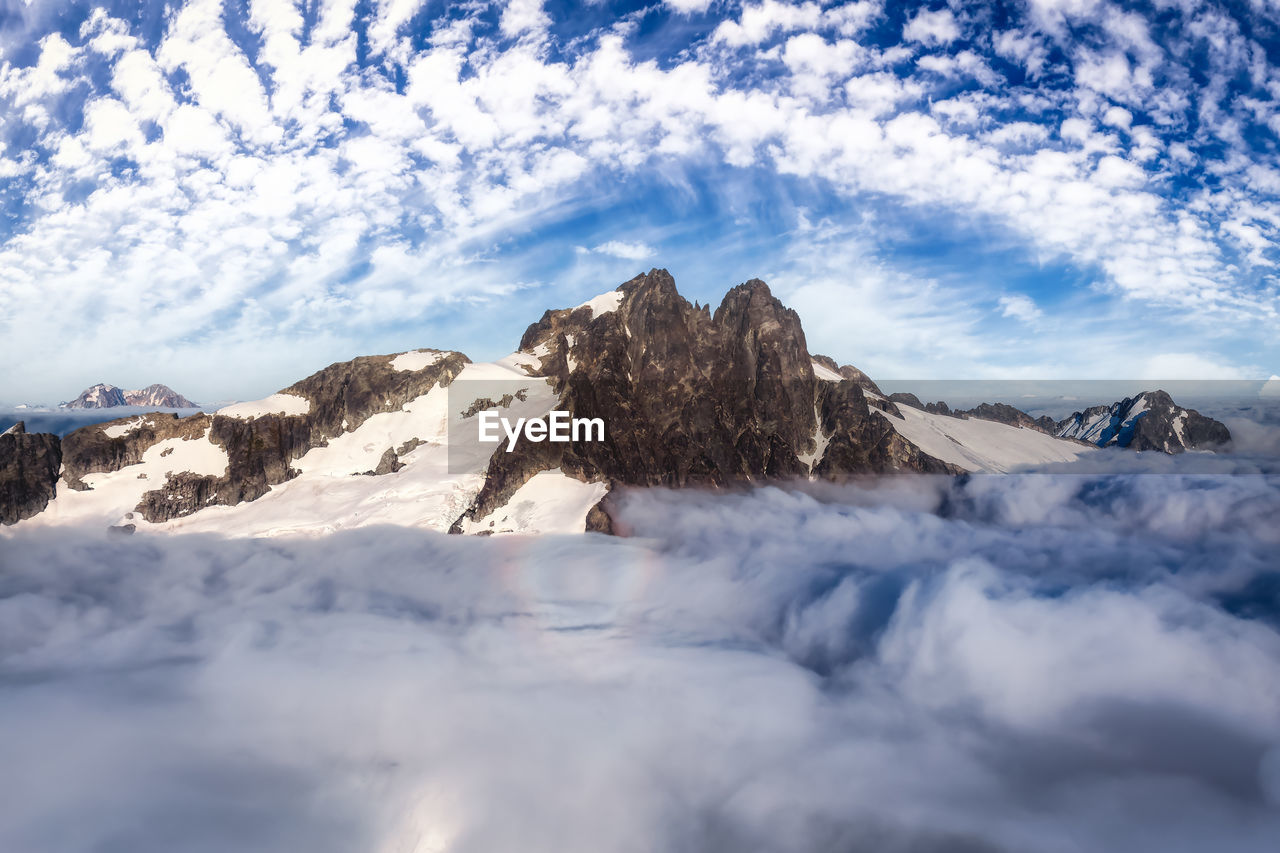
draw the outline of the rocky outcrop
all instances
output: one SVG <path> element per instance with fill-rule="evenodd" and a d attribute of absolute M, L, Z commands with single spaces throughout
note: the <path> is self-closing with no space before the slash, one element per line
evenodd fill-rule
<path fill-rule="evenodd" d="M 943 400 L 925 404 L 916 395 L 906 392 L 896 392 L 887 397 L 890 402 L 903 404 L 929 413 L 950 416 L 955 414 Z"/>
<path fill-rule="evenodd" d="M 882 391 L 868 375 L 856 367 L 849 365 L 840 365 L 832 358 L 819 354 L 813 354 L 812 360 L 839 374 L 843 378 L 852 380 L 865 390 L 870 391 L 874 394 L 884 396 Z"/>
<path fill-rule="evenodd" d="M 146 450 L 161 441 L 174 438 L 191 440 L 202 437 L 213 421 L 209 415 L 201 414 L 184 417 L 169 413 L 151 413 L 146 415 L 122 418 L 81 428 L 62 438 L 63 480 L 70 489 L 85 490 L 89 488 L 82 478 L 89 473 L 111 472 L 141 462 Z"/>
<path fill-rule="evenodd" d="M 0 524 L 9 525 L 33 516 L 44 510 L 54 496 L 62 458 L 59 437 L 46 433 L 27 434 L 24 422 L 20 421 L 0 435 Z"/>
<path fill-rule="evenodd" d="M 1055 434 L 1060 437 L 1083 440 L 1101 447 L 1116 446 L 1137 450 L 1154 450 L 1166 453 L 1180 453 L 1190 449 L 1212 449 L 1226 444 L 1231 438 L 1228 428 L 1218 421 L 1177 405 L 1164 390 L 1156 390 L 1142 393 L 1107 406 L 1097 406 L 1075 413 L 1057 424 Z"/>
<path fill-rule="evenodd" d="M 1056 424 L 1051 418 L 1045 417 L 1036 419 L 1024 412 L 1010 405 L 1003 403 L 983 403 L 971 409 L 953 411 L 956 416 L 993 421 L 1022 428 L 1031 429 L 1048 434 L 1054 434 Z"/>
<path fill-rule="evenodd" d="M 618 308 L 598 315 L 588 308 L 549 311 L 522 336 L 521 350 L 536 356 L 561 393 L 561 407 L 580 417 L 602 417 L 609 431 L 605 442 L 520 443 L 513 452 L 493 454 L 483 489 L 463 518 L 483 519 L 539 471 L 557 467 L 578 479 L 642 486 L 716 485 L 814 474 L 834 479 L 854 473 L 897 470 L 952 471 L 952 467 L 926 455 L 898 435 L 880 413 L 872 413 L 857 375 L 818 383 L 798 315 L 775 299 L 763 281 L 752 280 L 730 290 L 714 313 L 681 298 L 669 273 L 657 269 L 623 284 Z"/>

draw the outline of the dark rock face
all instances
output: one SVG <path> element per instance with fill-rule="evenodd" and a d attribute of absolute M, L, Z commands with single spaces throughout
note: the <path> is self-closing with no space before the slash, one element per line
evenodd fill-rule
<path fill-rule="evenodd" d="M 1140 393 L 1108 406 L 1096 406 L 1074 414 L 1057 424 L 1055 435 L 1088 441 L 1099 446 L 1115 445 L 1136 450 L 1154 450 L 1166 453 L 1179 453 L 1190 449 L 1219 447 L 1230 441 L 1230 432 L 1222 423 L 1177 405 L 1164 390 Z"/>
<path fill-rule="evenodd" d="M 63 479 L 68 487 L 78 490 L 89 489 L 82 479 L 85 474 L 114 471 L 140 462 L 146 450 L 158 442 L 173 438 L 189 440 L 201 437 L 211 424 L 210 415 L 199 414 L 181 418 L 175 414 L 154 413 L 139 417 L 128 417 L 84 427 L 69 434 L 62 439 Z M 110 437 L 108 429 L 125 426 L 132 427 L 120 437 Z"/>
<path fill-rule="evenodd" d="M 853 380 L 845 380 L 839 383 L 821 383 L 818 392 L 822 433 L 828 442 L 822 457 L 814 469 L 814 473 L 827 479 L 837 480 L 849 474 L 862 473 L 884 473 L 903 470 L 939 474 L 959 474 L 959 469 L 924 453 L 899 434 L 885 417 L 871 411 L 861 386 Z"/>
<path fill-rule="evenodd" d="M 404 465 L 400 460 L 396 452 L 393 448 L 387 448 L 381 456 L 378 464 L 374 469 L 362 472 L 363 475 L 372 476 L 379 476 L 396 472 L 402 469 Z"/>
<path fill-rule="evenodd" d="M 907 392 L 896 392 L 889 395 L 888 399 L 893 402 L 910 406 L 917 409 L 924 410 L 926 405 L 914 394 Z"/>
<path fill-rule="evenodd" d="M 1047 415 L 1043 415 L 1035 419 L 1036 425 L 1045 432 L 1051 435 L 1056 435 L 1057 427 L 1057 422 L 1052 418 Z"/>
<path fill-rule="evenodd" d="M 950 416 L 955 414 L 943 400 L 925 404 L 915 395 L 908 392 L 896 392 L 888 397 L 889 402 L 904 404 L 929 413 Z"/>
<path fill-rule="evenodd" d="M 9 525 L 33 516 L 44 510 L 56 493 L 56 486 L 62 459 L 60 442 L 58 436 L 46 433 L 26 434 L 24 423 L 20 421 L 0 436 L 0 524 Z"/>
<path fill-rule="evenodd" d="M 1052 419 L 1045 417 L 1038 419 L 1034 419 L 1024 412 L 1012 406 L 1002 403 L 983 403 L 976 407 L 968 410 L 957 410 L 953 413 L 958 416 L 993 421 L 1022 428 L 1031 429 L 1053 435 L 1054 429 L 1046 428 L 1046 424 L 1053 424 Z"/>
<path fill-rule="evenodd" d="M 849 365 L 840 365 L 832 358 L 819 354 L 813 354 L 812 360 L 826 367 L 839 375 L 843 378 L 852 380 L 865 390 L 870 391 L 874 394 L 884 396 L 882 391 L 868 375 L 856 367 Z"/>
<path fill-rule="evenodd" d="M 463 518 L 482 519 L 539 471 L 557 467 L 578 479 L 644 486 L 717 485 L 743 481 L 809 475 L 811 466 L 802 457 L 815 457 L 823 443 L 826 450 L 811 472 L 830 479 L 858 472 L 900 470 L 951 471 L 951 467 L 924 454 L 899 436 L 879 413 L 871 413 L 858 378 L 816 381 L 798 315 L 775 299 L 762 281 L 753 280 L 730 290 L 714 313 L 683 300 L 666 270 L 654 270 L 621 285 L 622 301 L 616 310 L 597 316 L 588 308 L 549 311 L 522 336 L 521 350 L 540 356 L 544 374 L 551 376 L 561 394 L 560 406 L 580 417 L 601 417 L 607 425 L 606 441 L 558 444 L 521 442 L 512 453 L 494 453 L 483 490 Z"/>

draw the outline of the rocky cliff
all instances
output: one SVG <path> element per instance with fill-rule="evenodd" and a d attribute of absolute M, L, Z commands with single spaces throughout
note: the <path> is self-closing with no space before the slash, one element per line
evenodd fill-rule
<path fill-rule="evenodd" d="M 61 447 L 57 436 L 49 434 L 27 434 L 24 423 L 20 421 L 0 435 L 0 524 L 12 524 L 35 515 L 43 510 L 54 496 L 61 463 Z"/>
<path fill-rule="evenodd" d="M 601 479 L 614 484 L 684 486 L 816 475 L 832 479 L 852 473 L 898 471 L 951 472 L 956 469 L 924 453 L 897 434 L 885 418 L 870 411 L 864 391 L 870 380 L 855 369 L 835 382 L 818 382 L 798 315 L 775 299 L 765 283 L 755 279 L 730 290 L 714 313 L 684 300 L 666 270 L 654 270 L 619 286 L 616 306 L 603 313 L 588 307 L 548 312 L 525 332 L 519 349 L 540 359 L 541 371 L 556 381 L 563 407 L 582 417 L 601 417 L 610 429 L 605 443 L 520 444 L 513 453 L 493 454 L 484 487 L 464 519 L 484 518 L 538 472 L 557 467 L 579 479 Z"/>

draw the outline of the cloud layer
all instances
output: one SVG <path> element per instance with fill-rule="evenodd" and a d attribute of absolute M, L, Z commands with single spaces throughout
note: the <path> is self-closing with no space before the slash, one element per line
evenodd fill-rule
<path fill-rule="evenodd" d="M 335 534 L 321 541 L 227 541 L 206 537 L 104 539 L 87 533 L 22 533 L 5 540 L 0 575 L 0 730 L 4 730 L 0 846 L 8 849 L 493 851 L 498 850 L 1022 851 L 1181 850 L 1270 851 L 1280 823 L 1280 601 L 1276 597 L 1280 480 L 1272 475 L 1171 474 L 900 478 L 804 491 L 630 492 L 620 507 L 634 538 L 469 539 L 387 529 Z"/>

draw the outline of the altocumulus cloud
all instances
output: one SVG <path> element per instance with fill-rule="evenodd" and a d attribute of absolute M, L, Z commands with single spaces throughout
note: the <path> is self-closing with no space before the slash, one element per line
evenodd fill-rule
<path fill-rule="evenodd" d="M 1074 267 L 1105 307 L 1140 306 L 1141 322 L 1113 319 L 1104 330 L 1120 337 L 1159 323 L 1191 325 L 1203 340 L 1234 339 L 1221 359 L 1270 375 L 1277 306 L 1277 66 L 1266 42 L 1277 21 L 1273 4 L 1054 2 L 934 10 L 892 3 L 674 2 L 618 14 L 605 3 L 573 9 L 537 2 L 456 4 L 190 0 L 183 3 L 7 3 L 0 45 L 0 357 L 22 365 L 3 394 L 35 398 L 50 381 L 83 388 L 85 354 L 121 375 L 147 360 L 170 364 L 168 381 L 199 398 L 249 393 L 208 375 L 211 361 L 251 375 L 278 359 L 275 389 L 323 358 L 402 345 L 406 330 L 445 332 L 442 313 L 479 302 L 492 306 L 541 284 L 540 308 L 635 273 L 634 238 L 662 252 L 660 263 L 734 276 L 792 274 L 784 260 L 805 209 L 874 243 L 898 286 L 933 306 L 929 266 L 898 232 L 946 234 L 967 245 L 947 266 L 986 303 L 1008 288 L 1032 290 L 1041 311 L 1074 319 L 1061 335 L 1096 333 L 1098 314 L 1042 295 L 1072 288 L 1061 280 Z M 1021 282 L 1007 272 L 1007 245 L 1021 258 L 1063 265 Z M 889 304 L 871 322 L 895 319 L 893 287 L 865 286 Z M 616 245 L 622 250 L 576 254 L 571 247 Z M 1046 365 L 1064 362 L 1062 347 L 1044 354 Z M 972 219 L 991 240 L 973 240 Z"/>
<path fill-rule="evenodd" d="M 738 851 L 929 851 L 1272 850 L 1280 828 L 1280 658 L 1277 544 L 1280 486 L 1276 475 L 1173 472 L 1158 474 L 1032 474 L 962 480 L 894 479 L 847 486 L 723 493 L 638 491 L 620 497 L 620 513 L 634 538 L 467 539 L 387 528 L 335 534 L 322 541 L 232 541 L 209 537 L 107 539 L 93 534 L 20 533 L 5 540 L 0 575 L 0 847 L 7 850 Z"/>

